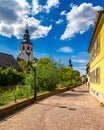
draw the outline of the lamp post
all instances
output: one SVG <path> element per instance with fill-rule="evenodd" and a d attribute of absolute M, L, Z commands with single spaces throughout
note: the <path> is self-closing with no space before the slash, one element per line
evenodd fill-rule
<path fill-rule="evenodd" d="M 34 74 L 34 101 L 36 102 L 37 101 L 37 97 L 36 84 L 36 63 L 33 64 Z"/>

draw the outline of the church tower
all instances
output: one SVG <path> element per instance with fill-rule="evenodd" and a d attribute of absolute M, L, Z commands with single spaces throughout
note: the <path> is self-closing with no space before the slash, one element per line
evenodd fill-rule
<path fill-rule="evenodd" d="M 26 27 L 23 39 L 20 45 L 20 53 L 17 58 L 17 61 L 24 60 L 25 61 L 29 61 L 27 60 L 31 61 L 34 61 L 33 50 L 33 45 L 30 40 L 30 36 L 28 28 L 28 26 L 26 26 Z"/>

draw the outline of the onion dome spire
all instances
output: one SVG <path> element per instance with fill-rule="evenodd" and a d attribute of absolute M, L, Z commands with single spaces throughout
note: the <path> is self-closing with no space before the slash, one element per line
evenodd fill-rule
<path fill-rule="evenodd" d="M 28 24 L 26 24 L 26 28 L 24 34 L 22 44 L 32 44 L 30 40 L 30 36 L 28 26 Z"/>
<path fill-rule="evenodd" d="M 23 41 L 28 42 L 30 42 L 30 36 L 28 28 L 28 24 L 27 23 L 24 35 L 24 37 Z"/>

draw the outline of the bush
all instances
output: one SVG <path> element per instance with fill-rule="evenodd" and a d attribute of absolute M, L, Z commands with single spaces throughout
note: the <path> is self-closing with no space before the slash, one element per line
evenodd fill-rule
<path fill-rule="evenodd" d="M 20 83 L 22 83 L 23 79 L 23 77 L 24 77 L 22 72 L 19 72 L 14 69 L 15 68 L 9 67 L 5 69 L 0 68 L 0 84 L 1 86 L 14 85 Z"/>

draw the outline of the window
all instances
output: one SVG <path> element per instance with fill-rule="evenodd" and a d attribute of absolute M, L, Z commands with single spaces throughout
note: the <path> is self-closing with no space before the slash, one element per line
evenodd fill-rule
<path fill-rule="evenodd" d="M 28 45 L 28 50 L 30 50 L 30 47 Z"/>
<path fill-rule="evenodd" d="M 97 42 L 95 40 L 95 46 L 94 44 L 95 52 L 95 58 L 97 54 Z"/>
<path fill-rule="evenodd" d="M 100 83 L 100 66 L 98 69 L 98 83 Z"/>
<path fill-rule="evenodd" d="M 97 68 L 90 73 L 90 82 L 94 83 L 98 83 L 99 85 L 100 81 L 100 67 Z"/>
<path fill-rule="evenodd" d="M 97 52 L 100 52 L 100 35 L 98 35 L 97 40 Z"/>
<path fill-rule="evenodd" d="M 91 57 L 90 58 L 91 61 L 95 58 L 100 51 L 100 35 L 98 33 L 98 36 L 94 44 L 90 54 Z"/>
<path fill-rule="evenodd" d="M 24 44 L 22 49 L 25 50 L 25 47 Z"/>

